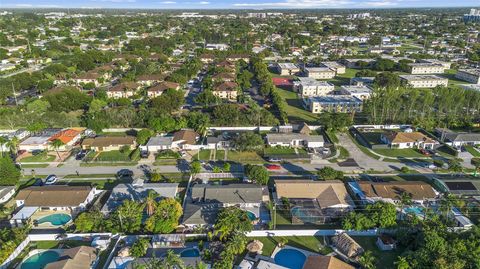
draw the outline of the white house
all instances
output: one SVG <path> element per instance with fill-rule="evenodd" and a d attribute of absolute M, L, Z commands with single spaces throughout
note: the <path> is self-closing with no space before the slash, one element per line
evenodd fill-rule
<path fill-rule="evenodd" d="M 266 141 L 268 145 L 273 147 L 277 146 L 290 147 L 296 147 L 317 148 L 324 147 L 325 143 L 323 136 L 319 135 L 309 135 L 293 133 L 272 133 L 266 135 Z"/>
<path fill-rule="evenodd" d="M 419 132 L 402 132 L 390 131 L 381 135 L 381 141 L 386 144 L 388 144 L 391 148 L 404 149 L 409 148 L 430 149 L 434 149 L 439 143 L 438 141 L 434 140 Z"/>

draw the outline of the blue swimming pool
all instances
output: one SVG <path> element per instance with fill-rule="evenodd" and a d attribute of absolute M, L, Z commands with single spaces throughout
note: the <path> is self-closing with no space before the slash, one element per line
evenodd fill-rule
<path fill-rule="evenodd" d="M 56 214 L 49 215 L 37 220 L 38 224 L 50 222 L 49 223 L 56 226 L 61 226 L 66 224 L 67 223 L 71 220 L 71 216 L 67 214 L 61 213 L 54 213 Z"/>
<path fill-rule="evenodd" d="M 421 207 L 416 206 L 413 206 L 406 208 L 403 210 L 407 213 L 411 213 L 417 215 L 423 215 L 423 208 Z"/>
<path fill-rule="evenodd" d="M 277 265 L 279 265 L 292 269 L 302 269 L 304 264 L 306 260 L 306 256 L 301 252 L 295 249 L 282 249 L 274 256 L 274 260 Z"/>
<path fill-rule="evenodd" d="M 255 214 L 249 211 L 246 211 L 247 213 L 248 218 L 252 221 L 256 220 L 257 218 Z"/>
<path fill-rule="evenodd" d="M 199 257 L 200 255 L 200 253 L 198 249 L 190 248 L 192 249 L 187 249 L 181 252 L 180 255 L 182 257 Z"/>
<path fill-rule="evenodd" d="M 31 256 L 23 262 L 20 268 L 23 269 L 42 269 L 49 263 L 57 261 L 59 257 L 58 253 L 54 251 L 45 251 L 33 255 Z"/>

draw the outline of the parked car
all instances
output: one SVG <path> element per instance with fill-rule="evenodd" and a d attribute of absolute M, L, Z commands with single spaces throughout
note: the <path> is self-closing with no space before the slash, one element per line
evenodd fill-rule
<path fill-rule="evenodd" d="M 133 175 L 133 171 L 132 171 L 128 169 L 122 169 L 117 172 L 117 177 L 121 178 L 128 177 L 132 177 Z"/>
<path fill-rule="evenodd" d="M 281 168 L 281 166 L 280 165 L 272 164 L 267 164 L 266 167 L 268 170 L 280 170 Z"/>
<path fill-rule="evenodd" d="M 87 155 L 87 151 L 86 150 L 82 150 L 76 154 L 75 159 L 78 160 L 83 160 L 83 158 Z"/>
<path fill-rule="evenodd" d="M 45 181 L 45 185 L 50 185 L 54 184 L 58 181 L 58 177 L 55 175 L 50 175 L 46 177 Z"/>
<path fill-rule="evenodd" d="M 280 162 L 283 160 L 281 158 L 273 157 L 269 157 L 268 161 L 269 160 L 271 162 Z"/>
<path fill-rule="evenodd" d="M 140 157 L 143 158 L 148 158 L 149 156 L 149 152 L 147 151 L 140 151 Z"/>
<path fill-rule="evenodd" d="M 430 152 L 426 151 L 428 150 L 423 149 L 419 149 L 419 152 L 424 155 L 426 156 L 430 156 L 431 155 Z"/>

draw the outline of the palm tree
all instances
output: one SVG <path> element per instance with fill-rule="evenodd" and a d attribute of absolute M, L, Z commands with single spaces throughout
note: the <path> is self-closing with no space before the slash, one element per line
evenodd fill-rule
<path fill-rule="evenodd" d="M 367 269 L 371 269 L 375 268 L 375 258 L 372 253 L 371 251 L 366 251 L 358 260 L 362 267 L 362 268 Z"/>
<path fill-rule="evenodd" d="M 166 257 L 163 259 L 162 263 L 163 267 L 160 268 L 171 269 L 184 269 L 186 268 L 184 263 L 182 259 L 181 259 L 179 255 L 175 254 L 172 250 L 168 250 Z"/>
<path fill-rule="evenodd" d="M 156 201 L 155 201 L 158 196 L 158 195 L 155 191 L 151 190 L 149 190 L 146 199 L 146 209 L 148 216 L 152 216 L 155 212 L 156 205 Z"/>
<path fill-rule="evenodd" d="M 397 261 L 395 263 L 397 269 L 409 269 L 411 268 L 406 258 L 404 257 L 399 257 Z"/>
<path fill-rule="evenodd" d="M 16 136 L 12 138 L 7 142 L 7 146 L 9 147 L 10 152 L 16 156 L 18 151 L 19 140 Z"/>
<path fill-rule="evenodd" d="M 64 142 L 59 139 L 56 139 L 51 142 L 51 145 L 55 150 L 60 161 L 62 161 L 60 156 L 59 153 L 58 149 L 63 146 L 65 145 Z"/>
<path fill-rule="evenodd" d="M 4 155 L 4 150 L 3 152 L 4 146 L 8 141 L 7 138 L 6 138 L 2 136 L 0 136 L 0 157 L 3 157 Z"/>

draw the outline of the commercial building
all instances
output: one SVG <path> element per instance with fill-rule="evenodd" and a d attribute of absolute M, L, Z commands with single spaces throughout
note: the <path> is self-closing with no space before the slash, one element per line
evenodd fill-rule
<path fill-rule="evenodd" d="M 305 77 L 299 77 L 297 81 L 294 81 L 293 86 L 294 84 L 294 90 L 298 93 L 303 97 L 307 97 L 322 96 L 330 94 L 334 89 L 334 85 L 329 82 L 319 81 L 313 78 Z"/>
<path fill-rule="evenodd" d="M 409 66 L 409 70 L 411 74 L 439 74 L 444 73 L 445 68 L 442 64 L 430 63 L 409 63 L 408 66 Z"/>
<path fill-rule="evenodd" d="M 439 86 L 445 86 L 445 88 L 448 84 L 448 79 L 435 75 L 400 75 L 400 79 L 410 85 L 411 87 L 416 88 L 433 88 Z"/>
<path fill-rule="evenodd" d="M 363 102 L 356 97 L 345 95 L 328 95 L 326 96 L 311 97 L 303 99 L 305 105 L 308 110 L 313 113 L 332 112 L 339 112 L 346 113 L 357 112 L 361 112 L 363 107 Z"/>
<path fill-rule="evenodd" d="M 480 69 L 461 69 L 456 73 L 455 77 L 462 80 L 475 84 L 480 84 Z"/>
<path fill-rule="evenodd" d="M 305 70 L 304 71 L 307 77 L 317 79 L 331 79 L 335 77 L 336 73 L 335 71 L 329 68 L 325 67 L 313 67 L 309 68 L 305 68 Z"/>

